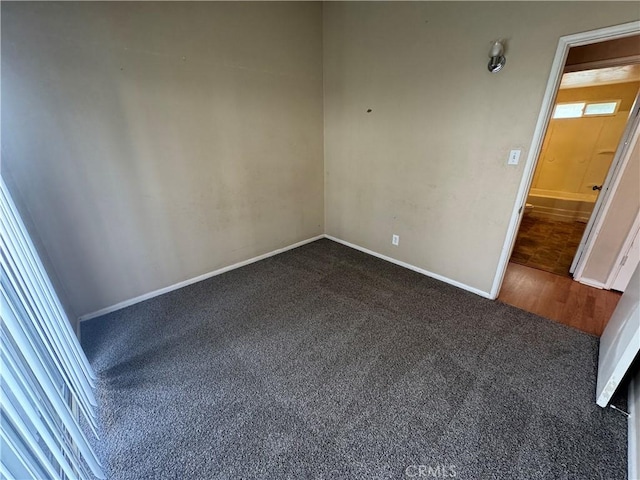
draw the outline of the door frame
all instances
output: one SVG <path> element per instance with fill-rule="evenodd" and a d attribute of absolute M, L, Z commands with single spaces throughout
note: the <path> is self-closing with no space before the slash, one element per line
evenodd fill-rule
<path fill-rule="evenodd" d="M 640 234 L 640 210 L 636 215 L 635 220 L 619 253 L 614 264 L 614 266 L 609 275 L 605 284 L 605 289 L 611 289 L 622 269 L 624 265 L 622 263 L 624 258 L 629 255 L 631 247 Z"/>
<path fill-rule="evenodd" d="M 511 219 L 508 227 L 489 298 L 496 299 L 501 288 L 523 214 L 527 196 L 531 185 L 553 109 L 556 97 L 564 71 L 564 66 L 570 48 L 640 34 L 640 20 L 628 23 L 565 36 L 559 39 L 538 118 L 524 168 L 521 180 L 512 211 Z M 622 153 L 619 148 L 616 157 Z M 592 216 L 591 221 L 600 213 Z M 629 135 L 627 130 L 624 135 Z M 604 195 L 599 195 L 600 200 Z"/>

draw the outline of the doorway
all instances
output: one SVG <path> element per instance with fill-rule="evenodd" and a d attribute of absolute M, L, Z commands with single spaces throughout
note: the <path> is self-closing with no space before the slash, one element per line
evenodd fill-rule
<path fill-rule="evenodd" d="M 567 59 L 571 50 L 577 54 L 585 54 L 583 47 L 598 45 L 605 47 L 598 50 L 600 58 L 590 59 L 583 55 L 584 61 L 575 62 L 578 71 L 589 63 L 588 69 L 594 69 L 617 66 L 624 60 L 624 64 L 640 63 L 637 38 L 640 33 L 640 27 L 637 22 L 629 23 L 561 37 L 559 41 L 541 108 L 524 169 L 508 229 L 505 238 L 489 298 L 497 298 L 502 286 L 524 212 L 530 188 L 533 182 L 536 164 L 542 150 L 548 126 L 555 112 L 556 98 L 559 91 L 563 75 L 569 71 Z M 618 148 L 614 157 L 614 164 L 602 189 L 607 190 L 611 183 L 618 178 L 620 158 L 628 154 L 628 147 L 626 143 Z M 588 232 L 593 225 L 602 206 L 602 200 L 606 199 L 606 192 L 598 191 L 598 197 L 591 220 L 585 229 L 581 243 L 582 248 L 589 236 Z M 608 51 L 609 41 L 626 40 L 626 45 L 636 52 L 619 55 L 614 52 Z M 630 121 L 624 133 L 625 139 L 633 134 Z M 635 104 L 633 109 L 635 113 L 639 106 Z"/>
<path fill-rule="evenodd" d="M 596 336 L 601 332 L 619 297 L 616 293 L 590 287 L 574 281 L 571 276 L 580 258 L 586 258 L 601 224 L 603 206 L 612 198 L 611 191 L 622 176 L 622 158 L 628 158 L 629 149 L 625 140 L 631 137 L 636 123 L 638 85 L 625 88 L 615 86 L 640 80 L 635 77 L 640 59 L 638 35 L 640 31 L 638 24 L 626 24 L 560 38 L 558 47 L 510 224 L 492 289 L 492 297 L 520 307 L 564 323 L 580 321 L 574 317 L 584 314 L 587 326 Z M 569 149 L 565 140 L 572 136 L 581 138 L 578 150 L 580 158 L 573 164 L 561 152 Z M 624 70 L 632 78 L 603 79 Z M 538 263 L 535 269 L 522 263 L 551 260 L 549 267 Z M 527 235 L 537 237 L 542 252 L 537 252 Z M 584 89 L 608 86 L 608 95 Z M 555 175 L 564 170 L 575 174 L 561 178 Z M 630 54 L 617 48 L 624 44 L 632 50 Z M 589 133 L 595 124 L 599 125 L 597 134 Z M 530 247 L 523 256 L 522 245 Z M 623 142 L 616 143 L 615 136 L 623 138 Z M 506 301 L 507 295 L 517 302 Z M 570 123 L 571 118 L 583 120 Z"/>
<path fill-rule="evenodd" d="M 596 68 L 578 70 L 569 63 L 572 57 L 571 49 L 538 159 L 511 257 L 511 262 L 571 278 L 581 242 L 599 196 L 612 165 L 617 148 L 624 133 L 632 108 L 640 90 L 640 64 L 626 64 Z"/>

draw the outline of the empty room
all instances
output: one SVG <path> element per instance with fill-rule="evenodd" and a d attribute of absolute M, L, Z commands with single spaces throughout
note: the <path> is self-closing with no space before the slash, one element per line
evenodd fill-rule
<path fill-rule="evenodd" d="M 1 2 L 1 11 L 1 365 L 0 478 L 23 479 L 640 479 L 640 268 L 640 100 L 640 10 L 636 2 L 294 2 Z"/>

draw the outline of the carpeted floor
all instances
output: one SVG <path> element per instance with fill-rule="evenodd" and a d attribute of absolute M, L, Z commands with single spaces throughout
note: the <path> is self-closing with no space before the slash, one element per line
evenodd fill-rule
<path fill-rule="evenodd" d="M 99 445 L 111 479 L 336 479 L 435 478 L 486 479 L 626 479 L 626 418 L 611 409 L 602 410 L 594 404 L 598 339 L 501 303 L 493 302 L 324 239 L 311 244 L 82 324 L 82 343 L 99 377 L 98 396 L 103 442 Z"/>

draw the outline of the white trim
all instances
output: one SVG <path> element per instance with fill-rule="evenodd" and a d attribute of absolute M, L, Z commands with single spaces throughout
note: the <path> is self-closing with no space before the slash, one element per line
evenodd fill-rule
<path fill-rule="evenodd" d="M 584 277 L 577 280 L 577 281 L 582 284 L 599 289 L 605 289 L 605 284 L 599 281 L 593 279 L 585 278 Z"/>
<path fill-rule="evenodd" d="M 582 276 L 592 253 L 595 244 L 595 240 L 599 234 L 606 220 L 614 198 L 614 193 L 617 189 L 622 179 L 625 170 L 629 162 L 631 155 L 640 135 L 640 125 L 637 118 L 629 120 L 635 123 L 635 128 L 630 139 L 623 146 L 627 149 L 619 153 L 624 155 L 619 163 L 619 168 L 614 172 L 610 172 L 613 177 L 610 188 L 606 192 L 608 195 L 604 201 L 597 218 L 591 230 L 591 234 L 593 241 L 588 241 L 585 246 L 585 250 L 581 258 L 576 267 L 574 278 L 582 283 L 583 279 Z M 634 108 L 640 108 L 637 104 Z M 623 149 L 620 146 L 619 150 Z"/>
<path fill-rule="evenodd" d="M 547 84 L 540 111 L 518 191 L 512 212 L 511 218 L 505 238 L 489 298 L 496 299 L 505 275 L 511 253 L 516 237 L 518 228 L 522 217 L 520 209 L 524 210 L 527 194 L 529 190 L 548 124 L 553 108 L 553 104 L 563 73 L 565 63 L 569 48 L 632 35 L 640 31 L 640 20 L 629 23 L 571 35 L 564 36 L 559 39 L 558 45 Z"/>
<path fill-rule="evenodd" d="M 410 264 L 393 258 L 376 252 L 352 243 L 343 240 L 333 236 L 324 234 L 324 237 L 331 240 L 349 247 L 360 251 L 408 269 L 443 282 L 473 293 L 485 298 L 491 298 L 489 293 L 443 276 Z"/>
<path fill-rule="evenodd" d="M 133 298 L 118 303 L 87 314 L 83 315 L 78 318 L 78 323 L 110 313 L 155 297 L 184 287 L 224 273 L 256 262 L 321 239 L 325 237 L 324 235 L 319 235 L 272 251 L 207 273 L 176 283 Z"/>
<path fill-rule="evenodd" d="M 615 282 L 618 275 L 623 267 L 622 262 L 625 256 L 629 255 L 630 248 L 637 236 L 640 229 L 640 211 L 638 211 L 632 227 L 631 228 L 623 245 L 617 257 L 613 267 L 605 284 L 605 289 L 610 289 Z"/>
<path fill-rule="evenodd" d="M 628 408 L 630 414 L 628 420 L 628 476 L 629 480 L 640 480 L 640 413 L 639 409 L 640 405 L 640 373 L 630 381 L 628 388 Z"/>
<path fill-rule="evenodd" d="M 184 287 L 250 264 L 279 254 L 321 239 L 326 238 L 341 244 L 422 274 L 465 290 L 486 298 L 491 298 L 489 293 L 443 276 L 373 251 L 329 235 L 323 234 L 296 243 L 213 271 L 174 284 L 118 303 L 114 305 L 78 317 L 78 331 L 80 331 L 80 323 L 127 307 L 158 296 Z"/>

